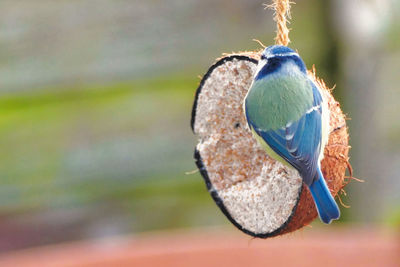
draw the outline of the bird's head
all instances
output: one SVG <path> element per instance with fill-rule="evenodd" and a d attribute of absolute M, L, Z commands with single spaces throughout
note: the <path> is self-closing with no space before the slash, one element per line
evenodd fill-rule
<path fill-rule="evenodd" d="M 285 70 L 289 71 L 294 68 L 306 74 L 306 67 L 303 61 L 300 57 L 297 52 L 285 46 L 278 45 L 274 45 L 266 48 L 263 52 L 258 63 L 258 67 L 255 78 L 256 80 L 264 78 L 266 75 Z M 284 70 L 283 67 L 287 67 Z"/>

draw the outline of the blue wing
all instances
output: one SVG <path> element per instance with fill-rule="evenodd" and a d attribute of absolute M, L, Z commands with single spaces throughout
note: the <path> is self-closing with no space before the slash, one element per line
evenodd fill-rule
<path fill-rule="evenodd" d="M 309 185 L 312 183 L 316 174 L 321 145 L 321 137 L 322 133 L 321 122 L 322 106 L 321 108 L 322 98 L 318 90 L 312 82 L 312 87 L 314 100 L 313 101 L 313 107 L 308 110 L 298 121 L 288 123 L 286 126 L 277 130 L 269 130 L 265 131 L 254 127 L 254 129 L 264 140 L 271 148 L 275 152 L 298 170 L 305 183 Z"/>

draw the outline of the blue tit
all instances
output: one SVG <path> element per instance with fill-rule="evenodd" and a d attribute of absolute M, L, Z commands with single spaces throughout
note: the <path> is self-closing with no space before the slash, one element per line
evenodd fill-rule
<path fill-rule="evenodd" d="M 295 51 L 285 46 L 275 45 L 266 48 L 262 54 L 251 86 L 244 100 L 244 110 L 249 127 L 257 140 L 266 151 L 269 156 L 297 170 L 303 181 L 309 188 L 314 200 L 321 221 L 327 224 L 340 217 L 340 210 L 331 194 L 321 171 L 320 163 L 323 157 L 323 152 L 329 136 L 329 109 L 321 91 L 307 75 L 305 63 Z"/>

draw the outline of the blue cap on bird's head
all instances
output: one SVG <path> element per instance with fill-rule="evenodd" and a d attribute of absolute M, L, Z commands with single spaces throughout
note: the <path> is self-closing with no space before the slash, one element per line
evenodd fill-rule
<path fill-rule="evenodd" d="M 272 46 L 266 47 L 262 54 L 265 58 L 268 58 L 278 56 L 287 56 L 296 55 L 298 56 L 297 52 L 290 48 L 285 46 L 279 45 L 274 45 Z"/>
<path fill-rule="evenodd" d="M 297 52 L 290 48 L 285 46 L 279 45 L 274 45 L 266 48 L 261 55 L 257 72 L 255 79 L 256 80 L 264 78 L 266 75 L 274 73 L 280 69 L 285 63 L 292 62 L 291 66 L 297 66 L 301 72 L 306 73 L 306 67 L 303 61 L 300 57 Z"/>

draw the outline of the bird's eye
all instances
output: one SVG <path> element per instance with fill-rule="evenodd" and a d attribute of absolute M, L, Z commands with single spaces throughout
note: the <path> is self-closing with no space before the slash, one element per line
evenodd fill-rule
<path fill-rule="evenodd" d="M 265 55 L 261 55 L 261 60 L 266 60 L 266 59 Z"/>

